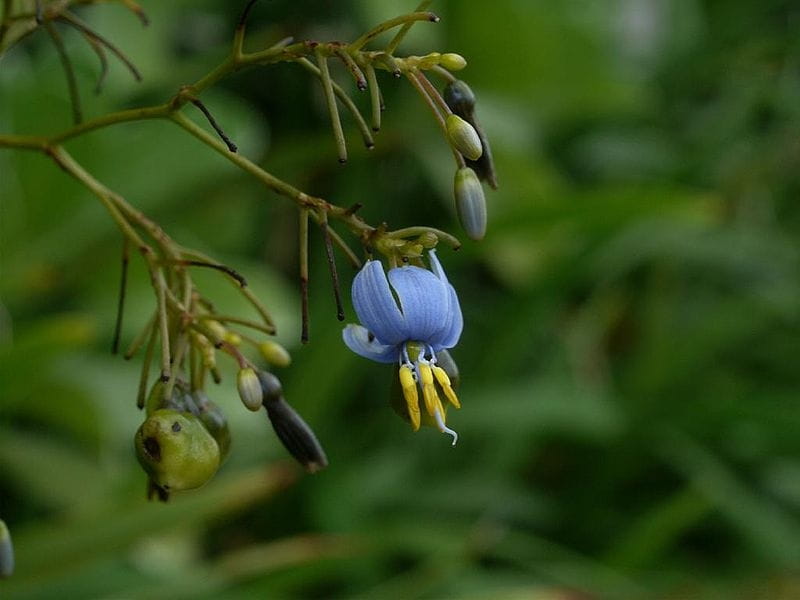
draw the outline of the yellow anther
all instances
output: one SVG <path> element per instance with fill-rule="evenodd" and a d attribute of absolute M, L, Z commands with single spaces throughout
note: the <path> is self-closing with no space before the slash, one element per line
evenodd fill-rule
<path fill-rule="evenodd" d="M 427 385 L 433 385 L 433 377 L 431 367 L 427 362 L 422 362 L 420 361 L 418 365 L 418 370 L 420 374 L 421 379 L 421 383 L 423 387 Z"/>
<path fill-rule="evenodd" d="M 417 388 L 416 383 L 414 380 L 412 370 L 408 365 L 402 365 L 399 370 L 399 377 L 403 393 L 408 409 L 409 416 L 414 432 L 420 428 L 421 418 Z"/>
<path fill-rule="evenodd" d="M 454 407 L 459 408 L 461 407 L 460 403 L 452 387 L 449 377 L 444 369 L 438 366 L 433 366 L 432 369 L 437 381 L 441 387 L 447 399 Z"/>

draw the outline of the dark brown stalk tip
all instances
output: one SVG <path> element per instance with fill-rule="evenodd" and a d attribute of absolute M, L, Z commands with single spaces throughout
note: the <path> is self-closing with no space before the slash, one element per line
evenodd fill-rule
<path fill-rule="evenodd" d="M 347 162 L 347 158 L 344 158 L 341 157 L 337 159 L 340 164 L 345 164 Z"/>
<path fill-rule="evenodd" d="M 245 26 L 251 10 L 254 5 L 258 0 L 249 0 L 242 13 L 238 22 L 238 28 L 244 28 Z"/>
<path fill-rule="evenodd" d="M 170 380 L 170 376 L 168 374 L 164 373 L 162 373 L 160 377 L 161 382 L 166 383 Z"/>
<path fill-rule="evenodd" d="M 373 143 L 365 143 L 365 147 L 369 150 L 373 150 L 375 146 L 375 144 Z"/>
<path fill-rule="evenodd" d="M 380 129 L 379 127 L 374 127 L 373 125 L 372 130 L 372 131 L 377 133 L 378 131 L 379 133 Z"/>
<path fill-rule="evenodd" d="M 430 22 L 438 23 L 440 21 L 440 17 L 434 13 L 430 12 L 428 14 L 428 18 Z"/>
<path fill-rule="evenodd" d="M 353 215 L 363 207 L 362 203 L 357 202 L 352 205 L 346 209 L 344 214 L 347 216 Z"/>
<path fill-rule="evenodd" d="M 367 90 L 368 88 L 366 81 L 360 79 L 357 83 L 357 88 L 362 92 Z"/>

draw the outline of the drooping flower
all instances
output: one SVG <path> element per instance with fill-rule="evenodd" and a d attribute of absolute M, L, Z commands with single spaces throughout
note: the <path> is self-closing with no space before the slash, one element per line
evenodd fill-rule
<path fill-rule="evenodd" d="M 431 270 L 409 265 L 392 268 L 386 274 L 380 261 L 369 260 L 354 279 L 352 289 L 353 305 L 362 325 L 350 324 L 343 331 L 343 339 L 348 348 L 363 357 L 382 363 L 398 362 L 400 383 L 413 429 L 418 431 L 422 418 L 417 389 L 421 389 L 424 408 L 441 432 L 451 434 L 455 446 L 457 433 L 445 425 L 446 413 L 439 392 L 456 408 L 461 407 L 446 371 L 437 364 L 436 352 L 453 347 L 458 342 L 463 326 L 462 314 L 456 292 L 448 280 L 434 250 L 430 250 L 429 255 Z"/>

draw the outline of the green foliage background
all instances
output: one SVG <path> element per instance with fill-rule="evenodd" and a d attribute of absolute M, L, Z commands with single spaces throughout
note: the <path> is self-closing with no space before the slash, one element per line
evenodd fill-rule
<path fill-rule="evenodd" d="M 97 177 L 161 223 L 179 242 L 208 252 L 243 272 L 276 315 L 280 338 L 293 351 L 294 365 L 280 374 L 291 402 L 306 416 L 326 446 L 331 466 L 312 478 L 290 464 L 265 419 L 242 410 L 232 385 L 233 367 L 213 398 L 226 409 L 234 432 L 233 454 L 212 484 L 164 505 L 147 504 L 131 441 L 141 417 L 134 404 L 139 364 L 108 355 L 117 293 L 119 234 L 97 201 L 40 155 L 0 150 L 0 513 L 13 531 L 19 564 L 14 578 L 0 583 L 2 599 L 75 598 L 800 598 L 800 318 L 800 210 L 800 46 L 798 5 L 774 0 L 658 0 L 438 2 L 441 24 L 416 24 L 401 52 L 457 51 L 470 61 L 463 75 L 479 96 L 479 114 L 492 139 L 501 188 L 489 193 L 490 229 L 485 242 L 439 253 L 460 295 L 467 327 L 454 356 L 462 369 L 462 410 L 449 419 L 462 436 L 456 449 L 432 429 L 415 434 L 387 407 L 392 370 L 349 354 L 341 342 L 319 236 L 312 236 L 312 343 L 299 347 L 295 208 L 166 122 L 131 123 L 92 133 L 67 146 Z M 202 96 L 243 152 L 285 180 L 340 204 L 363 202 L 366 220 L 395 226 L 427 224 L 458 232 L 451 205 L 452 159 L 429 114 L 406 83 L 379 73 L 388 106 L 374 152 L 361 149 L 353 122 L 346 121 L 352 160 L 338 166 L 319 86 L 295 65 L 250 69 Z M 146 78 L 138 85 L 115 63 L 104 94 L 93 97 L 94 56 L 77 36 L 65 32 L 89 115 L 163 100 L 222 60 L 241 3 L 184 0 L 144 3 L 153 24 L 143 31 L 123 8 L 102 3 L 80 13 L 132 56 Z M 69 107 L 58 56 L 40 33 L 0 60 L 0 131 L 50 134 L 69 125 Z M 275 1 L 258 4 L 247 41 L 253 48 L 284 37 L 351 40 L 379 20 L 414 9 L 409 1 Z M 134 262 L 124 336 L 129 341 L 152 309 L 153 296 L 141 265 Z M 209 297 L 240 312 L 247 309 L 214 272 L 195 274 Z M 339 260 L 347 284 L 353 273 Z"/>

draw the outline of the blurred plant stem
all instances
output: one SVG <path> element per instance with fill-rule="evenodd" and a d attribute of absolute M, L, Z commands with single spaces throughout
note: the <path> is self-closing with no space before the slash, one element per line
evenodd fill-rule
<path fill-rule="evenodd" d="M 236 147 L 227 138 L 198 98 L 201 93 L 229 75 L 247 67 L 268 65 L 283 62 L 296 62 L 307 68 L 312 65 L 305 56 L 313 55 L 319 60 L 345 55 L 353 64 L 407 74 L 413 83 L 420 69 L 433 67 L 420 62 L 419 57 L 395 58 L 388 62 L 386 52 L 360 50 L 365 44 L 379 34 L 402 25 L 410 25 L 417 21 L 438 22 L 436 14 L 425 12 L 415 12 L 382 22 L 350 45 L 304 41 L 287 45 L 286 39 L 264 50 L 248 53 L 243 50 L 245 28 L 244 15 L 235 32 L 231 52 L 221 63 L 191 85 L 182 86 L 172 98 L 163 104 L 119 111 L 93 118 L 50 136 L 33 136 L 0 134 L 0 148 L 36 150 L 48 155 L 96 194 L 111 212 L 108 199 L 112 194 L 77 165 L 62 148 L 62 144 L 91 131 L 126 122 L 159 119 L 171 120 L 200 141 L 221 154 L 240 168 L 249 173 L 274 192 L 294 201 L 300 210 L 307 210 L 316 223 L 321 225 L 332 220 L 340 221 L 367 247 L 381 247 L 383 239 L 401 239 L 408 230 L 387 231 L 385 227 L 373 227 L 350 210 L 305 193 L 271 174 L 235 151 Z M 343 90 L 335 83 L 328 103 L 335 103 L 333 93 L 357 119 L 368 147 L 372 142 L 365 119 Z M 223 140 L 221 142 L 180 112 L 188 102 L 197 105 Z M 55 19 L 69 6 L 70 2 L 48 4 L 44 15 L 45 23 Z M 331 238 L 345 253 L 352 262 L 359 263 L 356 255 L 334 231 L 330 231 Z M 457 239 L 431 228 L 415 227 L 419 231 L 428 231 L 455 248 L 460 245 Z M 6 9 L 2 23 L 7 24 L 32 19 L 33 15 L 9 15 Z M 113 211 L 112 216 L 131 241 L 142 248 L 140 241 L 123 224 Z M 0 37 L 0 58 L 5 47 Z"/>

